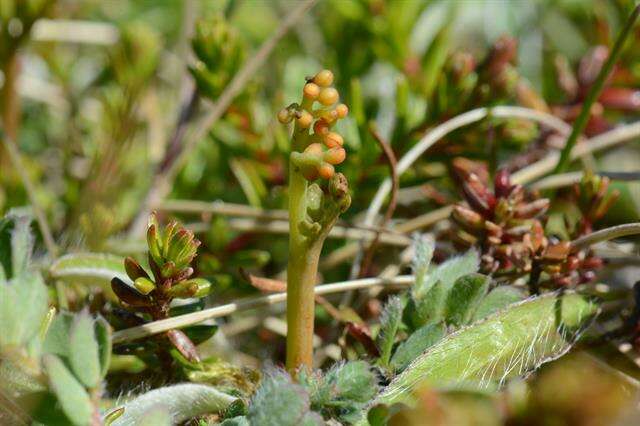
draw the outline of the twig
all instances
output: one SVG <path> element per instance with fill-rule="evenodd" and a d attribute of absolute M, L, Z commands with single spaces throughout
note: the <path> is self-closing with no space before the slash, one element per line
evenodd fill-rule
<path fill-rule="evenodd" d="M 586 141 L 582 144 L 575 146 L 571 153 L 571 159 L 573 160 L 582 156 L 609 148 L 628 141 L 632 139 L 640 136 L 640 121 L 634 123 L 616 128 L 607 132 L 594 137 Z M 512 176 L 512 182 L 515 184 L 525 184 L 545 175 L 553 170 L 559 159 L 559 155 L 556 151 L 549 154 L 542 159 L 516 172 Z"/>
<path fill-rule="evenodd" d="M 379 226 L 383 229 L 388 224 L 392 217 L 397 205 L 397 199 L 399 187 L 399 181 L 396 169 L 397 161 L 395 154 L 389 143 L 383 140 L 373 125 L 369 127 L 369 131 L 383 151 L 389 167 L 389 171 L 392 182 L 392 188 L 390 200 L 382 222 Z M 354 278 L 357 276 L 361 278 L 367 275 L 369 269 L 372 261 L 379 238 L 379 232 L 378 232 L 366 251 L 361 262 L 354 262 L 350 277 Z"/>
<path fill-rule="evenodd" d="M 206 320 L 230 315 L 236 312 L 272 305 L 286 301 L 286 293 L 278 293 L 269 295 L 247 299 L 163 320 L 157 321 L 115 332 L 113 336 L 113 343 L 121 343 L 127 341 L 134 340 L 161 333 L 173 329 L 186 327 Z M 414 281 L 414 277 L 409 274 L 391 279 L 371 278 L 340 282 L 316 286 L 314 290 L 316 295 L 322 295 L 383 285 L 385 286 L 404 287 L 411 285 Z"/>
<path fill-rule="evenodd" d="M 640 5 L 637 5 L 632 12 L 626 22 L 624 27 L 619 34 L 609 55 L 607 60 L 598 74 L 596 79 L 590 88 L 582 105 L 582 108 L 578 117 L 575 121 L 571 132 L 561 152 L 559 160 L 554 170 L 555 173 L 561 173 L 566 170 L 571 160 L 571 153 L 579 137 L 585 129 L 591 114 L 591 110 L 592 106 L 600 94 L 607 79 L 619 57 L 625 42 L 633 27 L 640 12 Z"/>
<path fill-rule="evenodd" d="M 9 156 L 14 168 L 18 173 L 29 198 L 36 220 L 40 228 L 46 248 L 52 258 L 57 256 L 58 249 L 53 237 L 52 233 L 43 210 L 37 200 L 35 187 L 28 176 L 26 167 L 23 162 L 18 148 L 14 141 L 5 134 L 2 141 L 8 152 Z"/>
<path fill-rule="evenodd" d="M 142 233 L 152 205 L 157 205 L 170 191 L 173 181 L 186 160 L 211 128 L 222 116 L 235 98 L 243 89 L 257 70 L 261 67 L 279 42 L 299 19 L 315 4 L 318 0 L 306 0 L 297 5 L 285 18 L 270 38 L 265 41 L 253 57 L 248 61 L 244 65 L 231 81 L 203 119 L 191 130 L 185 138 L 185 145 L 183 149 L 171 164 L 168 164 L 165 170 L 155 176 L 138 216 L 134 220 L 130 229 L 130 235 L 134 236 Z"/>
<path fill-rule="evenodd" d="M 631 223 L 619 225 L 596 231 L 583 237 L 581 237 L 571 242 L 571 250 L 574 252 L 594 244 L 625 236 L 640 234 L 640 222 L 635 223 Z"/>

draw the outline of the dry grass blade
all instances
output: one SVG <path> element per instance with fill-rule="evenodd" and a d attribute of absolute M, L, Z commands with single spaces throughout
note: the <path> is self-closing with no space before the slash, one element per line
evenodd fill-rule
<path fill-rule="evenodd" d="M 232 303 L 211 308 L 200 311 L 142 325 L 118 331 L 113 334 L 113 343 L 119 343 L 134 340 L 161 333 L 173 329 L 186 327 L 209 319 L 227 316 L 237 312 L 271 305 L 286 301 L 286 293 L 278 293 L 265 296 L 251 298 Z M 316 286 L 315 295 L 322 295 L 381 286 L 404 287 L 411 285 L 414 280 L 413 276 L 406 275 L 395 277 L 391 279 L 371 278 L 340 282 Z"/>
<path fill-rule="evenodd" d="M 571 242 L 571 248 L 573 252 L 597 243 L 621 237 L 640 234 L 640 222 L 636 223 L 629 223 L 615 226 L 596 231 L 583 237 L 577 239 Z"/>

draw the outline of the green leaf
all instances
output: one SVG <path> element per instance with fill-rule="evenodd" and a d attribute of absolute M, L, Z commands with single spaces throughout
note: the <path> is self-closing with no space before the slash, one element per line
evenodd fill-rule
<path fill-rule="evenodd" d="M 192 326 L 182 329 L 182 330 L 192 342 L 196 345 L 200 344 L 211 338 L 215 334 L 218 329 L 218 325 L 211 325 L 201 324 Z"/>
<path fill-rule="evenodd" d="M 404 341 L 399 345 L 391 359 L 391 366 L 397 371 L 402 371 L 415 359 L 419 357 L 424 351 L 442 339 L 447 331 L 443 323 L 437 323 L 435 324 L 428 324 L 420 328 L 413 333 Z"/>
<path fill-rule="evenodd" d="M 374 396 L 377 391 L 377 379 L 370 366 L 366 361 L 351 361 L 337 364 L 328 371 L 325 377 L 325 382 L 335 393 L 334 398 L 346 401 L 363 403 L 367 403 Z"/>
<path fill-rule="evenodd" d="M 8 282 L 0 282 L 0 331 L 0 348 L 10 346 L 23 346 L 38 333 L 47 313 L 48 303 L 48 296 L 46 287 L 40 275 L 34 272 L 25 270 Z"/>
<path fill-rule="evenodd" d="M 510 286 L 500 286 L 493 290 L 482 299 L 473 315 L 472 321 L 474 322 L 484 318 L 506 307 L 511 304 L 524 300 L 526 297 L 521 290 Z"/>
<path fill-rule="evenodd" d="M 392 296 L 388 301 L 382 314 L 380 322 L 380 330 L 376 339 L 380 352 L 380 356 L 379 360 L 380 364 L 384 366 L 388 365 L 390 359 L 393 346 L 398 332 L 402 323 L 402 317 L 404 306 L 404 302 L 399 296 Z"/>
<path fill-rule="evenodd" d="M 411 401 L 411 392 L 422 383 L 434 386 L 470 382 L 475 382 L 482 386 L 486 386 L 493 382 L 500 382 L 533 370 L 543 363 L 557 358 L 565 353 L 572 345 L 580 331 L 597 312 L 597 305 L 574 293 L 565 295 L 547 294 L 509 307 L 481 322 L 462 329 L 446 337 L 434 345 L 418 358 L 383 390 L 374 403 L 390 404 Z"/>
<path fill-rule="evenodd" d="M 479 267 L 479 255 L 477 251 L 472 249 L 465 253 L 464 255 L 451 258 L 436 267 L 433 271 L 429 273 L 423 285 L 419 286 L 414 286 L 413 291 L 413 297 L 417 300 L 421 299 L 431 288 L 436 282 L 440 281 L 448 291 L 457 279 L 462 276 L 472 273 L 477 272 Z"/>
<path fill-rule="evenodd" d="M 447 300 L 447 290 L 442 282 L 437 281 L 429 290 L 425 296 L 418 300 L 413 302 L 413 310 L 411 313 L 411 321 L 414 327 L 419 327 L 426 324 L 430 324 L 440 322 L 444 317 L 446 298 Z"/>
<path fill-rule="evenodd" d="M 56 260 L 50 267 L 50 273 L 53 278 L 59 279 L 68 282 L 79 283 L 83 283 L 91 285 L 100 285 L 104 288 L 108 288 L 110 293 L 110 283 L 112 278 L 116 277 L 128 284 L 132 286 L 132 282 L 126 273 L 124 266 L 124 259 L 119 256 L 101 253 L 75 253 L 63 256 Z"/>
<path fill-rule="evenodd" d="M 74 317 L 71 313 L 65 312 L 61 312 L 53 320 L 46 334 L 43 345 L 43 352 L 57 355 L 65 358 L 69 358 L 69 347 L 70 337 L 69 339 L 70 330 Z"/>
<path fill-rule="evenodd" d="M 43 357 L 43 364 L 50 383 L 51 388 L 56 396 L 65 414 L 74 425 L 81 426 L 85 426 L 90 424 L 93 410 L 90 398 L 84 387 L 80 384 L 57 356 L 48 354 Z"/>
<path fill-rule="evenodd" d="M 11 396 L 18 397 L 26 394 L 46 391 L 47 389 L 46 385 L 37 378 L 25 371 L 24 367 L 6 359 L 1 361 L 0 362 L 0 386 L 11 391 Z"/>
<path fill-rule="evenodd" d="M 30 263 L 33 246 L 33 236 L 30 229 L 32 221 L 32 217 L 29 215 L 19 215 L 13 216 L 14 227 L 11 236 L 11 248 L 12 270 L 12 275 L 15 276 L 27 269 Z"/>
<path fill-rule="evenodd" d="M 110 325 L 103 317 L 99 316 L 95 322 L 95 334 L 99 349 L 100 373 L 101 378 L 105 377 L 108 371 L 110 363 L 112 350 L 112 330 Z"/>
<path fill-rule="evenodd" d="M 412 270 L 415 277 L 415 287 L 418 288 L 423 286 L 432 258 L 435 247 L 435 243 L 432 238 L 430 238 L 424 235 L 419 235 L 414 238 L 414 249 L 415 253 L 412 262 Z"/>
<path fill-rule="evenodd" d="M 167 407 L 159 404 L 158 405 L 148 410 L 142 418 L 140 422 L 135 425 L 137 426 L 173 426 L 172 418 L 170 412 Z"/>
<path fill-rule="evenodd" d="M 448 324 L 458 327 L 468 323 L 472 316 L 480 301 L 487 292 L 490 280 L 487 276 L 475 273 L 458 278 L 447 296 L 445 311 L 445 319 Z"/>
<path fill-rule="evenodd" d="M 79 314 L 77 314 L 71 326 L 69 336 L 69 363 L 76 377 L 88 388 L 94 388 L 100 383 L 101 377 L 101 368 L 99 354 L 99 346 L 95 336 L 94 326 L 94 322 L 88 312 L 84 311 Z"/>
<path fill-rule="evenodd" d="M 276 426 L 296 426 L 300 424 L 310 409 L 310 405 L 309 396 L 303 387 L 292 382 L 290 377 L 283 371 L 276 370 L 266 373 L 261 382 L 260 386 L 254 395 L 250 404 L 247 417 L 251 425 Z"/>
<path fill-rule="evenodd" d="M 125 413 L 111 424 L 115 426 L 135 426 L 141 423 L 150 410 L 157 406 L 164 406 L 171 413 L 170 424 L 178 424 L 198 415 L 214 413 L 220 413 L 237 398 L 219 391 L 214 387 L 198 384 L 179 384 L 160 388 L 147 392 L 124 404 Z"/>

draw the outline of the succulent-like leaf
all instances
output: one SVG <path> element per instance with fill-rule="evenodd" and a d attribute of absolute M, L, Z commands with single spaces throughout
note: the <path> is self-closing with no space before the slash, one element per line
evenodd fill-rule
<path fill-rule="evenodd" d="M 81 426 L 85 426 L 90 425 L 93 409 L 89 395 L 83 387 L 57 356 L 49 354 L 44 356 L 43 360 L 44 368 L 50 383 L 51 388 L 56 396 L 65 414 L 74 425 Z"/>
<path fill-rule="evenodd" d="M 149 306 L 152 302 L 150 298 L 137 291 L 134 287 L 130 285 L 116 277 L 111 279 L 111 287 L 118 299 L 124 302 L 129 305 L 136 307 Z"/>
<path fill-rule="evenodd" d="M 200 324 L 181 329 L 196 346 L 206 341 L 211 338 L 215 334 L 218 329 L 217 325 Z"/>
<path fill-rule="evenodd" d="M 198 384 L 181 384 L 160 388 L 147 392 L 124 404 L 125 413 L 113 422 L 113 426 L 135 426 L 141 423 L 150 410 L 157 406 L 164 406 L 170 414 L 171 424 L 178 424 L 198 415 L 221 412 L 237 398 L 219 391 L 214 387 Z"/>
<path fill-rule="evenodd" d="M 400 344 L 394 353 L 390 363 L 393 368 L 398 371 L 404 370 L 413 360 L 417 358 L 427 349 L 432 346 L 443 338 L 446 332 L 445 327 L 443 323 L 437 323 L 435 324 L 428 324 L 421 327 L 414 332 L 404 341 Z"/>
<path fill-rule="evenodd" d="M 398 332 L 402 323 L 402 318 L 404 306 L 404 302 L 399 296 L 393 296 L 388 300 L 380 320 L 380 330 L 376 339 L 380 354 L 379 360 L 380 364 L 384 366 L 388 365 L 391 355 L 393 346 Z"/>
<path fill-rule="evenodd" d="M 476 382 L 483 387 L 495 382 L 499 383 L 509 378 L 521 375 L 536 368 L 541 364 L 561 356 L 571 347 L 580 330 L 597 312 L 597 306 L 581 296 L 574 294 L 561 295 L 549 294 L 512 305 L 502 311 L 498 312 L 481 322 L 455 332 L 438 342 L 412 363 L 384 389 L 374 402 L 388 404 L 410 400 L 412 390 L 422 383 L 434 385 Z"/>
<path fill-rule="evenodd" d="M 480 301 L 486 295 L 490 280 L 488 276 L 475 273 L 458 278 L 449 292 L 447 296 L 445 311 L 445 319 L 448 325 L 460 326 L 468 323 L 472 316 Z"/>
<path fill-rule="evenodd" d="M 144 278 L 150 279 L 148 274 L 136 260 L 130 257 L 126 257 L 124 260 L 124 264 L 125 270 L 130 279 L 134 281 L 139 278 L 143 277 Z"/>
<path fill-rule="evenodd" d="M 94 388 L 100 383 L 101 377 L 101 369 L 99 353 L 99 346 L 95 335 L 94 326 L 94 322 L 88 312 L 84 311 L 79 314 L 77 314 L 71 326 L 69 334 L 69 362 L 75 376 L 88 388 Z"/>
<path fill-rule="evenodd" d="M 479 303 L 473 315 L 472 321 L 476 321 L 482 319 L 506 307 L 511 304 L 524 300 L 526 295 L 520 290 L 510 286 L 500 286 L 488 293 Z"/>
<path fill-rule="evenodd" d="M 192 341 L 188 338 L 186 334 L 180 330 L 174 330 L 169 330 L 166 334 L 169 340 L 178 351 L 190 362 L 194 363 L 200 361 L 199 356 L 197 350 L 194 345 Z"/>

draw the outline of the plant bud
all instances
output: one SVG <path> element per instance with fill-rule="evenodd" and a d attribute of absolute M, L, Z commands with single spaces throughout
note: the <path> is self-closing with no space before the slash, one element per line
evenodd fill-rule
<path fill-rule="evenodd" d="M 301 128 L 306 129 L 310 127 L 313 121 L 313 117 L 308 111 L 304 110 L 299 113 L 299 114 L 296 119 L 297 124 L 301 127 Z"/>
<path fill-rule="evenodd" d="M 169 289 L 168 294 L 170 297 L 185 298 L 189 298 L 193 297 L 198 291 L 198 285 L 191 280 L 189 281 L 180 282 Z"/>
<path fill-rule="evenodd" d="M 317 84 L 313 83 L 307 83 L 303 88 L 303 96 L 308 99 L 313 100 L 314 100 L 319 96 L 320 92 L 320 88 Z"/>
<path fill-rule="evenodd" d="M 292 116 L 290 112 L 287 108 L 284 108 L 278 112 L 277 117 L 279 122 L 283 124 L 289 123 L 292 119 Z"/>
<path fill-rule="evenodd" d="M 150 293 L 156 288 L 155 283 L 148 279 L 149 278 L 142 277 L 138 277 L 134 282 L 134 286 L 138 291 L 144 295 L 148 295 Z"/>
<path fill-rule="evenodd" d="M 307 147 L 304 151 L 305 154 L 316 155 L 321 155 L 323 151 L 322 144 L 318 143 L 313 143 L 308 146 Z"/>
<path fill-rule="evenodd" d="M 324 136 L 323 140 L 325 144 L 328 148 L 342 147 L 344 143 L 344 138 L 343 140 L 342 136 L 337 133 L 333 132 L 329 132 Z"/>
<path fill-rule="evenodd" d="M 338 101 L 339 97 L 338 91 L 334 88 L 328 87 L 321 90 L 317 100 L 323 105 L 328 106 L 335 104 Z"/>
<path fill-rule="evenodd" d="M 317 168 L 312 166 L 308 166 L 301 169 L 301 173 L 305 179 L 309 181 L 313 181 L 317 179 L 319 175 L 318 169 Z"/>
<path fill-rule="evenodd" d="M 341 119 L 346 117 L 347 116 L 349 111 L 348 107 L 344 104 L 338 104 L 335 109 L 336 112 L 339 119 L 340 118 Z"/>
<path fill-rule="evenodd" d="M 333 73 L 330 70 L 326 70 L 326 69 L 319 72 L 314 76 L 313 81 L 316 84 L 322 87 L 327 87 L 331 85 L 333 83 L 334 77 Z"/>
<path fill-rule="evenodd" d="M 330 164 L 325 162 L 323 162 L 321 166 L 318 169 L 318 173 L 321 178 L 324 179 L 328 180 L 329 179 L 334 175 L 335 171 L 334 167 Z"/>
<path fill-rule="evenodd" d="M 325 161 L 333 165 L 337 165 L 341 163 L 345 160 L 346 156 L 346 151 L 341 147 L 334 147 L 325 152 L 324 157 L 324 161 Z"/>
<path fill-rule="evenodd" d="M 328 124 L 325 120 L 321 119 L 317 121 L 316 121 L 314 125 L 314 133 L 318 135 L 324 135 L 328 133 L 329 131 L 329 126 Z"/>

